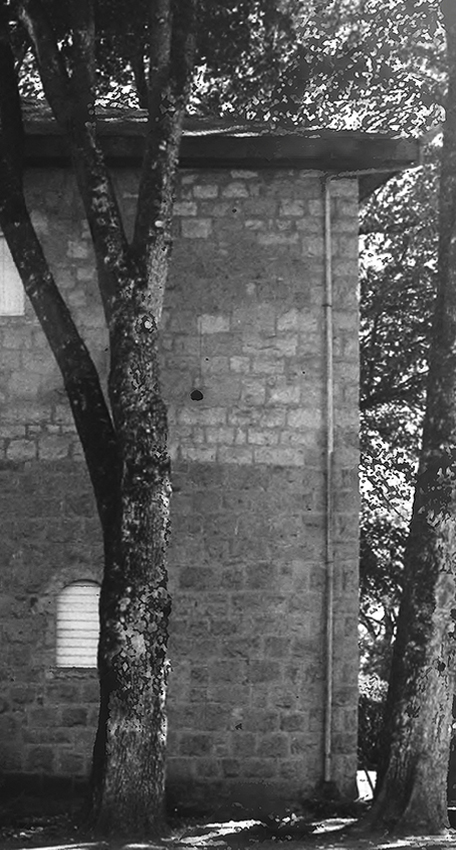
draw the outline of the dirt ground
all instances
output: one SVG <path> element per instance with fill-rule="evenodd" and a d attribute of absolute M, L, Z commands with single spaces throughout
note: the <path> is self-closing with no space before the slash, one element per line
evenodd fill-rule
<path fill-rule="evenodd" d="M 63 814 L 18 814 L 4 809 L 0 814 L 0 850 L 27 850 L 34 847 L 43 850 L 212 850 L 246 850 L 261 845 L 261 850 L 277 850 L 285 844 L 291 845 L 294 850 L 409 850 L 456 850 L 456 830 L 449 830 L 448 834 L 440 836 L 419 836 L 398 839 L 382 835 L 362 837 L 353 832 L 358 822 L 358 817 L 348 816 L 346 812 L 340 816 L 332 815 L 311 820 L 293 814 L 281 818 L 269 817 L 262 821 L 246 820 L 233 820 L 220 822 L 185 819 L 170 820 L 170 831 L 167 837 L 156 841 L 120 840 L 100 841 L 76 825 L 75 815 Z"/>

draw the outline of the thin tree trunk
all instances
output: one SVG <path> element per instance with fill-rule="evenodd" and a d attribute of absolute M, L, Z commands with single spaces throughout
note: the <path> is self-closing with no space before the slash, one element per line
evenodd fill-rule
<path fill-rule="evenodd" d="M 456 220 L 456 10 L 452 1 L 442 4 L 446 23 L 450 75 L 441 169 L 439 263 L 438 288 L 429 361 L 429 375 L 422 447 L 410 531 L 405 557 L 404 586 L 385 714 L 383 760 L 379 773 L 377 796 L 369 819 L 370 825 L 390 828 L 398 832 L 438 834 L 447 828 L 447 776 L 450 740 L 451 711 L 454 686 L 456 598 Z"/>

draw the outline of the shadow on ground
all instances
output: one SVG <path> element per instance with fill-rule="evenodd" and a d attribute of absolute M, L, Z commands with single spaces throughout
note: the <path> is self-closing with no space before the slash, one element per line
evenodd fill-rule
<path fill-rule="evenodd" d="M 33 797 L 24 793 L 17 796 L 9 794 L 0 806 L 0 850 L 26 850 L 36 848 L 43 850 L 210 850 L 215 847 L 221 850 L 245 850 L 262 845 L 258 850 L 276 850 L 290 843 L 295 850 L 418 850 L 456 850 L 456 831 L 444 836 L 423 836 L 397 840 L 383 836 L 360 837 L 350 831 L 368 808 L 368 804 L 360 802 L 343 807 L 327 802 L 315 805 L 304 814 L 289 813 L 280 817 L 271 815 L 259 820 L 232 819 L 220 821 L 198 818 L 170 818 L 168 837 L 156 841 L 120 840 L 101 841 L 78 825 L 78 797 Z"/>

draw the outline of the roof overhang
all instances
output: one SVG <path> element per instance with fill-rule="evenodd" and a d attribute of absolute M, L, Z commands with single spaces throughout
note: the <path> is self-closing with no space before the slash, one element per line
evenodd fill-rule
<path fill-rule="evenodd" d="M 320 171 L 333 174 L 352 174 L 360 178 L 360 197 L 364 198 L 398 172 L 420 163 L 419 141 L 411 139 L 397 138 L 384 134 L 361 133 L 356 131 L 309 130 L 292 127 L 284 129 L 271 128 L 265 125 L 228 121 L 188 118 L 181 143 L 179 164 L 183 168 L 246 168 L 250 169 L 281 168 Z M 129 113 L 117 118 L 114 109 L 108 117 L 104 116 L 98 122 L 99 139 L 109 165 L 119 167 L 138 167 L 142 159 L 147 131 L 147 120 L 144 112 Z M 26 137 L 25 150 L 26 164 L 31 168 L 69 164 L 69 155 L 67 141 L 53 120 L 33 115 L 25 121 Z"/>

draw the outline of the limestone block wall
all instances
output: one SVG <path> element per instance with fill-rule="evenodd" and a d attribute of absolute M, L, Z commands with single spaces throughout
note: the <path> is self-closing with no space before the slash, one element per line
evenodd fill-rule
<path fill-rule="evenodd" d="M 224 800 L 246 805 L 294 803 L 311 795 L 323 776 L 323 711 L 325 687 L 325 397 L 323 189 L 319 172 L 223 170 L 181 172 L 175 210 L 175 244 L 162 324 L 162 374 L 169 415 L 174 488 L 169 573 L 174 602 L 171 623 L 168 785 L 171 802 L 215 807 Z M 97 519 L 85 466 L 59 376 L 38 323 L 28 307 L 24 318 L 0 318 L 0 513 L 2 520 L 0 559 L 2 649 L 0 672 L 3 681 L 0 708 L 1 761 L 5 772 L 74 776 L 87 775 L 97 713 L 96 671 L 55 667 L 55 614 L 58 591 L 73 580 L 101 578 L 102 552 Z M 357 184 L 355 179 L 333 180 L 331 208 L 334 297 L 335 408 L 334 515 L 336 582 L 334 662 L 333 775 L 343 793 L 351 794 L 356 766 L 357 651 L 357 407 L 358 379 L 357 292 Z M 29 173 L 27 196 L 51 266 L 101 373 L 106 374 L 108 354 L 88 232 L 70 172 L 56 169 Z M 114 176 L 127 227 L 131 226 L 137 174 L 125 168 Z M 191 400 L 193 389 L 201 390 L 202 400 Z"/>

